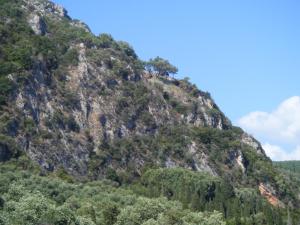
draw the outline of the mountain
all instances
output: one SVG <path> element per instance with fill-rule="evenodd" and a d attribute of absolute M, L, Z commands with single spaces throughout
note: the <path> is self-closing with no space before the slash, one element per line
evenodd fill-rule
<path fill-rule="evenodd" d="M 169 208 L 183 209 L 195 211 L 221 212 L 227 224 L 282 224 L 298 221 L 299 187 L 273 165 L 258 141 L 238 127 L 234 127 L 218 107 L 209 94 L 200 90 L 187 79 L 176 79 L 169 76 L 178 70 L 167 61 L 158 57 L 147 62 L 140 60 L 132 47 L 127 42 L 115 41 L 109 34 L 93 35 L 86 24 L 69 17 L 65 9 L 47 0 L 0 0 L 0 112 L 0 159 L 4 181 L 1 189 L 3 218 L 13 214 L 4 214 L 12 210 L 19 219 L 21 207 L 32 210 L 28 205 L 17 205 L 13 210 L 8 207 L 15 202 L 30 201 L 30 195 L 50 199 L 48 205 L 61 204 L 69 210 L 72 198 L 82 198 L 103 214 L 103 208 L 81 191 L 80 187 L 91 190 L 101 196 L 113 195 L 110 189 L 118 190 L 119 200 L 113 200 L 111 196 L 108 201 L 115 206 L 109 212 L 115 211 L 110 222 L 103 222 L 103 217 L 96 215 L 92 216 L 79 206 L 71 209 L 79 214 L 92 220 L 85 224 L 142 224 L 169 224 L 164 216 L 148 216 L 149 221 L 129 222 L 122 219 L 126 212 L 121 210 L 125 205 L 128 213 L 143 214 L 132 208 L 141 201 L 150 201 L 154 208 L 163 203 L 155 198 L 165 196 L 169 201 L 163 207 L 169 213 Z M 199 224 L 200 219 L 185 219 L 182 224 Z M 14 192 L 29 193 L 14 200 Z M 15 220 L 11 217 L 6 224 L 12 223 L 19 224 L 23 219 Z M 43 189 L 41 183 L 51 186 L 55 194 L 51 194 L 50 187 Z M 56 199 L 60 192 L 65 193 L 61 199 Z M 6 185 L 14 181 L 17 187 Z M 220 217 L 208 213 L 205 217 Z M 60 209 L 55 209 L 52 214 L 57 215 Z M 186 216 L 193 217 L 192 212 L 186 212 Z M 53 176 L 61 179 L 51 182 Z M 96 182 L 110 180 L 109 184 Z M 141 196 L 141 200 L 136 200 L 136 195 Z M 128 198 L 135 199 L 131 204 Z M 35 181 L 37 187 L 31 186 Z M 73 224 L 68 222 L 56 224 Z"/>

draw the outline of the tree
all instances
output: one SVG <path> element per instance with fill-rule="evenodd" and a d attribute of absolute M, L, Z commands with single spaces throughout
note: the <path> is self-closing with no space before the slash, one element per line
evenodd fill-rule
<path fill-rule="evenodd" d="M 112 225 L 116 223 L 117 219 L 118 214 L 119 216 L 120 211 L 116 203 L 107 202 L 105 207 L 104 208 L 102 213 L 103 215 L 103 219 L 104 223 L 108 225 Z"/>
<path fill-rule="evenodd" d="M 112 46 L 115 42 L 113 38 L 110 34 L 103 33 L 98 36 L 98 40 L 100 47 L 104 48 L 108 48 L 112 47 Z"/>
<path fill-rule="evenodd" d="M 128 43 L 123 41 L 119 41 L 118 44 L 119 48 L 128 56 L 134 58 L 132 59 L 137 59 L 137 56 L 134 50 Z"/>
<path fill-rule="evenodd" d="M 146 63 L 146 68 L 149 72 L 153 72 L 157 74 L 158 75 L 163 76 L 167 76 L 170 74 L 176 74 L 178 71 L 178 69 L 169 62 L 170 61 L 164 59 L 157 56 L 156 58 L 148 60 L 150 61 Z"/>

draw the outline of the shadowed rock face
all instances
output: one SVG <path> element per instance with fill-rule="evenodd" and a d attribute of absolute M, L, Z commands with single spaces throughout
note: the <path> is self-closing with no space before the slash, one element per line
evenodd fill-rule
<path fill-rule="evenodd" d="M 0 162 L 4 162 L 10 160 L 13 155 L 8 146 L 4 144 L 0 143 Z"/>

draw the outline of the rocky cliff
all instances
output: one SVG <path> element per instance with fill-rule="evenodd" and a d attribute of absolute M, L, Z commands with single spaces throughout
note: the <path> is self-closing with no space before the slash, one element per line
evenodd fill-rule
<path fill-rule="evenodd" d="M 1 88 L 0 143 L 0 160 L 5 161 L 24 153 L 47 171 L 63 170 L 79 179 L 96 179 L 106 177 L 112 173 L 123 181 L 131 181 L 142 173 L 143 169 L 150 167 L 181 167 L 196 171 L 205 171 L 215 176 L 223 176 L 236 185 L 250 186 L 268 183 L 280 197 L 281 195 L 271 162 L 266 156 L 260 144 L 252 137 L 240 129 L 232 126 L 230 122 L 220 110 L 208 93 L 199 90 L 186 79 L 181 80 L 155 74 L 147 70 L 130 45 L 125 42 L 116 42 L 110 35 L 104 34 L 96 36 L 91 33 L 88 26 L 79 21 L 71 19 L 66 10 L 48 1 L 38 0 L 17 0 L 10 2 L 2 1 L 10 7 L 1 9 L 1 40 L 0 62 L 2 66 L 0 73 L 2 84 Z"/>

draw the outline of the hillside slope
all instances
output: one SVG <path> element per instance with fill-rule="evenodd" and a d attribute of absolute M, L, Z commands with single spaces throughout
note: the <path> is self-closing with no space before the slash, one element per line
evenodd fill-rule
<path fill-rule="evenodd" d="M 101 176 L 109 165 L 119 171 L 128 168 L 128 164 L 134 164 L 132 169 L 137 173 L 146 164 L 155 164 L 169 167 L 180 166 L 196 170 L 205 170 L 215 175 L 219 173 L 208 155 L 208 144 L 210 137 L 203 137 L 204 141 L 199 139 L 199 134 L 192 136 L 198 132 L 204 135 L 209 132 L 218 134 L 228 133 L 226 138 L 233 146 L 223 146 L 226 150 L 222 160 L 228 162 L 228 170 L 235 168 L 246 172 L 246 161 L 240 148 L 244 146 L 249 148 L 253 153 L 268 161 L 259 143 L 242 131 L 233 127 L 208 94 L 200 91 L 186 80 L 178 80 L 165 76 L 160 76 L 147 72 L 131 47 L 126 42 L 116 42 L 108 35 L 95 36 L 89 32 L 87 27 L 77 21 L 71 20 L 64 9 L 46 1 L 17 1 L 15 8 L 10 2 L 11 8 L 3 8 L 2 25 L 2 68 L 1 79 L 3 79 L 2 104 L 2 133 L 15 139 L 18 147 L 47 170 L 54 170 L 61 166 L 72 174 L 86 176 L 89 172 L 88 163 L 92 160 L 97 161 L 92 170 L 95 176 Z"/>
<path fill-rule="evenodd" d="M 227 183 L 226 187 L 236 188 L 235 195 L 243 188 L 249 188 L 262 195 L 276 208 L 284 208 L 288 202 L 296 209 L 299 205 L 299 192 L 272 164 L 265 154 L 259 142 L 239 128 L 232 126 L 230 122 L 220 110 L 208 93 L 199 90 L 186 79 L 182 80 L 174 79 L 165 74 L 158 74 L 148 70 L 128 43 L 115 41 L 110 35 L 104 34 L 97 36 L 93 35 L 85 24 L 69 17 L 66 10 L 46 0 L 0 0 L 0 44 L 0 159 L 1 163 L 27 158 L 38 163 L 43 172 L 65 173 L 80 181 L 94 180 L 106 178 L 116 181 L 119 185 L 130 184 L 144 176 L 148 169 L 167 168 L 176 170 L 177 167 L 200 173 L 204 172 Z M 211 210 L 220 206 L 209 206 Z"/>
<path fill-rule="evenodd" d="M 300 161 L 296 161 L 296 160 L 294 161 L 276 161 L 272 163 L 275 165 L 275 166 L 284 170 L 290 171 L 294 173 L 300 174 Z"/>

